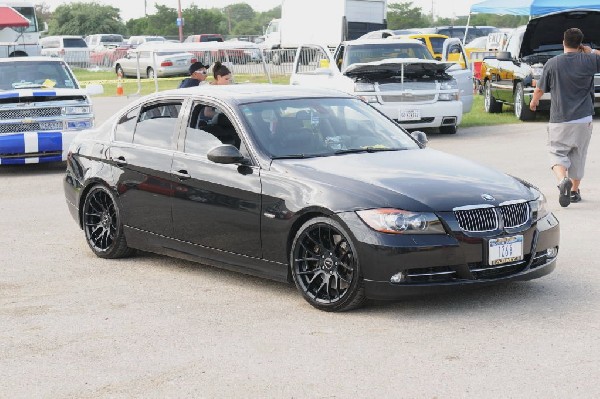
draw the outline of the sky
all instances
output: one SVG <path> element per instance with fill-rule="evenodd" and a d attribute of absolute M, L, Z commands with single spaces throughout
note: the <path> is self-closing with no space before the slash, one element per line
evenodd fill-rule
<path fill-rule="evenodd" d="M 134 18 L 139 18 L 144 16 L 144 7 L 146 7 L 146 13 L 151 14 L 155 12 L 154 4 L 159 4 L 174 8 L 178 7 L 178 0 L 94 0 L 94 2 L 105 5 L 111 5 L 121 10 L 121 16 L 124 21 Z M 471 5 L 479 2 L 483 0 L 412 0 L 413 5 L 422 8 L 423 12 L 430 13 L 433 5 L 435 15 L 441 17 L 450 17 L 463 15 L 467 15 Z M 230 4 L 245 2 L 251 6 L 255 11 L 265 11 L 281 4 L 281 0 L 180 0 L 182 9 L 188 8 L 191 4 L 195 4 L 201 8 L 211 8 L 215 7 L 220 8 Z M 33 0 L 37 3 L 46 3 L 52 11 L 58 6 L 66 2 L 63 0 Z M 388 4 L 406 2 L 401 0 L 388 0 Z M 87 2 L 87 0 L 74 0 L 77 1 Z"/>

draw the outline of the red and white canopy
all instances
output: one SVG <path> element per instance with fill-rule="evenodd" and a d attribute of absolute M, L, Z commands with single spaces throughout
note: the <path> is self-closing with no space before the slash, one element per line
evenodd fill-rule
<path fill-rule="evenodd" d="M 12 8 L 7 6 L 0 6 L 0 29 L 8 27 L 28 27 L 30 24 L 29 20 Z"/>

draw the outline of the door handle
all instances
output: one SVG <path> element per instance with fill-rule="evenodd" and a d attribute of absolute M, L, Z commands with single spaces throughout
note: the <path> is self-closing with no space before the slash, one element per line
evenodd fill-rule
<path fill-rule="evenodd" d="M 186 180 L 191 178 L 191 175 L 185 170 L 180 170 L 178 171 L 172 171 L 172 174 L 176 176 L 179 180 Z"/>
<path fill-rule="evenodd" d="M 111 157 L 110 160 L 112 161 L 118 166 L 123 166 L 127 165 L 127 161 L 126 160 L 123 156 L 120 156 L 115 158 Z"/>

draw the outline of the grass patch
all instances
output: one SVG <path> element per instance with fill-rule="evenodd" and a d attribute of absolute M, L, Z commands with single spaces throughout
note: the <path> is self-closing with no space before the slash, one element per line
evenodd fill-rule
<path fill-rule="evenodd" d="M 73 69 L 78 80 L 84 85 L 88 83 L 97 82 L 101 83 L 104 88 L 104 97 L 116 96 L 116 74 L 111 71 L 100 70 L 98 71 L 92 71 L 84 69 Z M 185 77 L 181 76 L 182 77 L 158 78 L 158 90 L 163 91 L 177 88 L 179 84 Z M 254 75 L 236 74 L 234 80 L 238 83 L 268 83 L 268 78 L 264 75 Z M 138 81 L 134 78 L 125 78 L 122 82 L 123 89 L 125 95 L 131 95 L 137 93 L 138 89 Z M 156 92 L 154 80 L 142 78 L 140 94 L 145 95 Z M 274 84 L 289 84 L 289 76 L 272 76 L 271 79 Z M 212 81 L 212 77 L 207 80 Z"/>

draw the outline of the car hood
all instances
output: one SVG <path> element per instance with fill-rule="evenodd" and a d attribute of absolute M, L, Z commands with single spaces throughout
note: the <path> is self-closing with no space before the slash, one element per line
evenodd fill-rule
<path fill-rule="evenodd" d="M 353 78 L 361 78 L 374 75 L 383 76 L 400 76 L 403 70 L 405 76 L 412 76 L 435 75 L 445 73 L 445 71 L 454 64 L 432 60 L 426 60 L 414 58 L 395 58 L 372 62 L 352 64 L 344 71 L 344 75 Z"/>
<path fill-rule="evenodd" d="M 584 43 L 591 43 L 593 48 L 600 48 L 600 11 L 579 11 L 563 12 L 552 14 L 542 17 L 532 19 L 527 26 L 523 38 L 520 57 L 524 57 L 541 51 L 550 50 L 562 50 L 562 45 L 564 33 L 568 28 L 577 28 L 581 29 L 585 36 Z"/>
<path fill-rule="evenodd" d="M 336 192 L 335 211 L 347 211 L 363 208 L 390 207 L 416 211 L 451 211 L 456 207 L 485 204 L 496 206 L 506 201 L 535 199 L 533 194 L 525 185 L 515 178 L 503 173 L 459 157 L 430 149 L 351 154 L 295 160 L 275 160 L 272 165 L 276 168 L 283 168 L 281 172 L 293 178 L 298 182 L 306 181 L 306 187 L 313 187 L 322 184 L 328 187 L 327 192 Z M 311 190 L 305 193 L 315 192 L 314 197 L 322 196 L 324 190 Z M 482 199 L 485 193 L 495 198 L 491 201 Z"/>
<path fill-rule="evenodd" d="M 23 102 L 40 102 L 60 100 L 83 100 L 87 98 L 86 90 L 80 89 L 38 88 L 29 88 L 26 89 L 0 90 L 0 107 L 7 104 L 11 104 Z"/>

